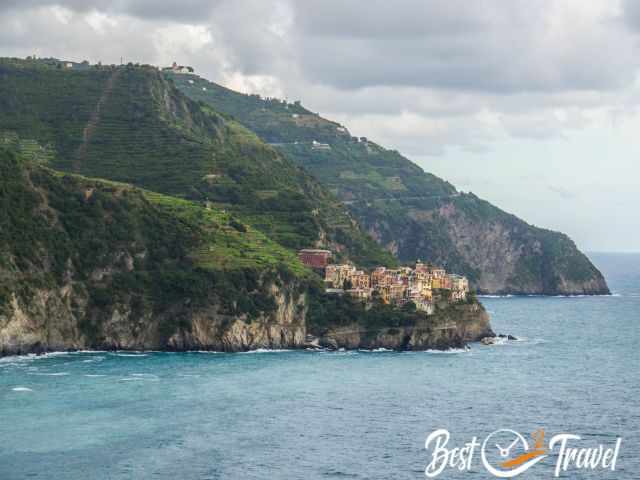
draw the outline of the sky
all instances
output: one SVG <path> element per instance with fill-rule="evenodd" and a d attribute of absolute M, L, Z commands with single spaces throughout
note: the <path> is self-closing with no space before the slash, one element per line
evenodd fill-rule
<path fill-rule="evenodd" d="M 0 0 L 0 55 L 23 57 L 30 55 L 105 63 L 136 62 L 167 66 L 174 61 L 193 66 L 199 75 L 240 91 L 296 100 L 327 118 L 343 123 L 354 135 L 365 136 L 386 147 L 396 149 L 428 171 L 447 179 L 463 191 L 470 191 L 536 225 L 568 233 L 584 251 L 640 251 L 640 162 L 640 48 L 640 1 L 632 0 L 294 0 Z"/>

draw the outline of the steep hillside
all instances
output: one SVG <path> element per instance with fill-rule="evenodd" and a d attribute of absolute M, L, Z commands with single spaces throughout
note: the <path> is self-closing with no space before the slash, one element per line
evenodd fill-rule
<path fill-rule="evenodd" d="M 9 151 L 0 148 L 0 354 L 79 348 L 191 349 L 243 350 L 248 348 L 298 346 L 304 342 L 307 305 L 306 290 L 312 276 L 289 251 L 224 212 L 200 207 L 191 202 L 144 191 L 126 185 L 59 173 L 27 162 Z"/>
<path fill-rule="evenodd" d="M 320 336 L 322 345 L 372 348 L 376 345 L 400 349 L 449 348 L 492 334 L 486 313 L 476 301 L 445 308 L 429 318 L 417 311 L 403 311 L 383 304 L 370 309 L 348 298 L 326 296 L 320 278 L 302 266 L 293 253 L 221 210 L 122 184 L 58 172 L 12 151 L 0 147 L 0 355 L 71 349 L 140 349 L 236 351 L 259 348 L 306 348 L 307 332 Z"/>
<path fill-rule="evenodd" d="M 345 207 L 318 182 L 238 123 L 183 95 L 154 67 L 93 67 L 66 69 L 36 61 L 1 59 L 0 64 L 0 142 L 14 143 L 21 138 L 19 147 L 54 168 L 84 175 L 131 183 L 158 192 L 210 204 L 233 213 L 288 248 L 295 249 L 313 246 L 325 246 L 337 252 L 339 258 L 348 258 L 364 265 L 393 263 L 394 259 L 361 230 Z M 42 146 L 34 151 L 33 144 Z"/>
<path fill-rule="evenodd" d="M 560 294 L 604 294 L 609 292 L 603 276 L 566 235 L 534 227 L 471 194 L 460 193 L 450 184 L 426 172 L 395 151 L 388 150 L 366 139 L 352 137 L 345 127 L 325 119 L 307 110 L 297 102 L 292 104 L 273 99 L 263 99 L 256 95 L 243 95 L 193 75 L 169 74 L 177 87 L 192 99 L 204 102 L 233 117 L 284 153 L 286 157 L 308 170 L 344 202 L 363 227 L 383 246 L 403 261 L 426 260 L 442 265 L 448 270 L 466 273 L 481 293 Z"/>

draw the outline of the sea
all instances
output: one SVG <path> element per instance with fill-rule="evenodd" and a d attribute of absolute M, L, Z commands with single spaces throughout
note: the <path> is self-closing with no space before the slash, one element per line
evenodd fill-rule
<path fill-rule="evenodd" d="M 468 349 L 443 352 L 337 351 L 258 351 L 243 353 L 82 352 L 0 358 L 0 480 L 57 479 L 424 479 L 429 468 L 433 479 L 500 478 L 487 469 L 484 460 L 506 478 L 515 471 L 500 464 L 542 447 L 541 458 L 516 478 L 640 479 L 640 254 L 590 254 L 593 261 L 603 272 L 614 295 L 599 297 L 521 297 L 481 298 L 491 315 L 494 331 L 518 338 L 489 346 L 473 344 Z M 615 449 L 615 464 L 586 466 L 583 460 L 597 447 Z M 569 434 L 562 458 L 559 441 L 549 450 L 549 440 L 560 434 Z M 557 461 L 568 458 L 568 466 L 556 472 Z M 544 442 L 533 444 L 543 430 Z"/>

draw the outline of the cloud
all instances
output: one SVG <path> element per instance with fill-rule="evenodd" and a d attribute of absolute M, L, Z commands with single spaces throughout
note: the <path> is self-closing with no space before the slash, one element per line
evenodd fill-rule
<path fill-rule="evenodd" d="M 0 11 L 25 11 L 31 9 L 56 6 L 64 8 L 80 13 L 84 13 L 92 11 L 98 11 L 113 15 L 128 15 L 148 20 L 157 19 L 168 20 L 176 22 L 183 21 L 198 23 L 207 20 L 213 7 L 224 0 L 191 0 L 169 1 L 145 0 L 4 0 L 0 6 Z"/>
<path fill-rule="evenodd" d="M 295 35 L 298 61 L 309 80 L 349 89 L 378 85 L 413 86 L 501 93 L 602 89 L 618 89 L 632 80 L 637 64 L 637 50 L 629 32 L 619 27 L 617 10 L 606 8 L 607 2 L 597 2 L 602 8 L 585 7 L 579 2 L 530 0 L 494 1 L 404 1 L 401 9 L 396 3 L 376 0 L 368 2 L 342 2 L 335 0 L 301 2 L 295 2 Z"/>

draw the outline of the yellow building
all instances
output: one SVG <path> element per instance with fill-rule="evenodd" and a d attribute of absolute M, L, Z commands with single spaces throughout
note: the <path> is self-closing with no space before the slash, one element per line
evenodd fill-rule
<path fill-rule="evenodd" d="M 337 265 L 333 264 L 331 265 L 327 265 L 325 269 L 325 282 L 331 284 L 335 288 L 343 288 L 344 282 L 353 275 L 356 271 L 355 267 L 351 265 L 345 264 L 339 264 Z"/>
<path fill-rule="evenodd" d="M 351 284 L 353 289 L 370 289 L 370 276 L 363 271 L 354 271 L 349 277 Z"/>

